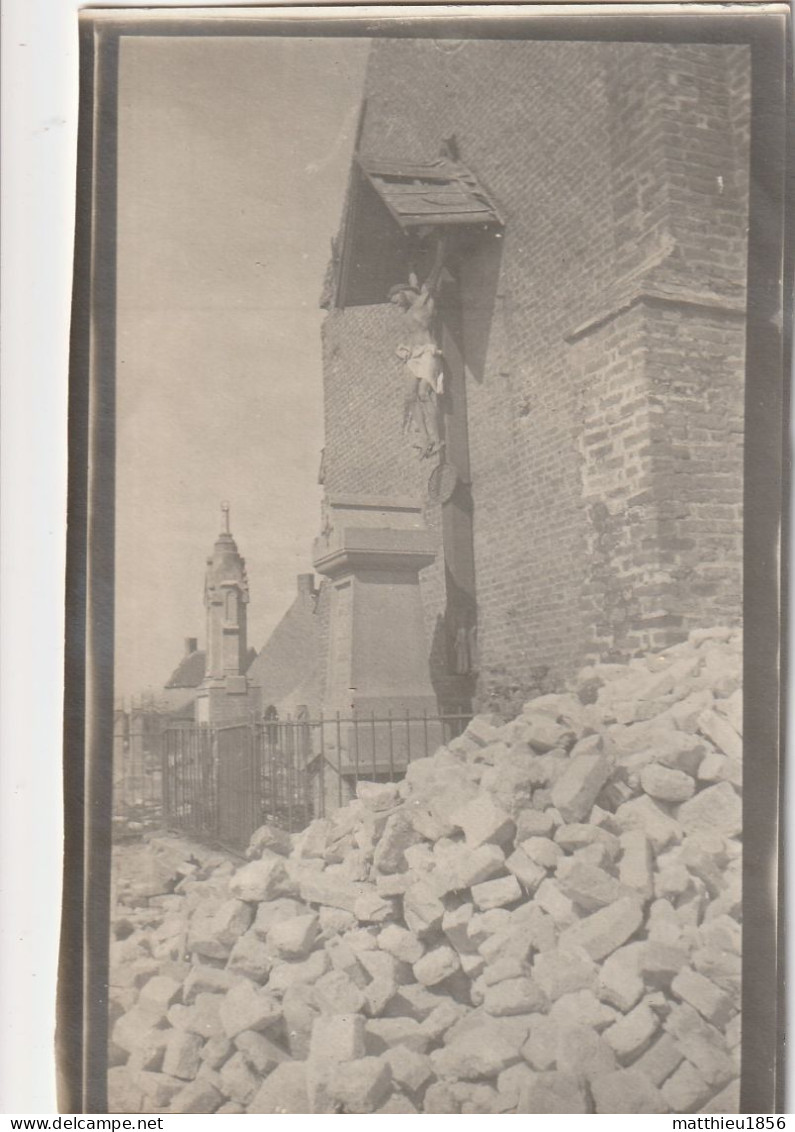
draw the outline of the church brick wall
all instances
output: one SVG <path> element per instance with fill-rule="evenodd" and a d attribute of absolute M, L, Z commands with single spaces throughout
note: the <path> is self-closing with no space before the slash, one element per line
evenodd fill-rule
<path fill-rule="evenodd" d="M 431 40 L 380 40 L 374 44 L 366 86 L 361 151 L 385 157 L 430 161 L 445 137 L 454 135 L 461 156 L 501 206 L 506 228 L 471 257 L 461 275 L 474 523 L 482 700 L 500 682 L 530 687 L 563 677 L 590 656 L 620 656 L 673 643 L 695 625 L 740 620 L 743 391 L 749 69 L 747 49 L 731 46 L 476 41 L 447 54 Z M 329 313 L 324 325 L 326 491 L 423 496 L 431 465 L 418 459 L 401 437 L 402 391 L 395 313 L 383 300 Z M 422 575 L 430 653 L 445 599 L 441 558 Z M 439 530 L 439 508 L 428 505 L 425 522 Z"/>

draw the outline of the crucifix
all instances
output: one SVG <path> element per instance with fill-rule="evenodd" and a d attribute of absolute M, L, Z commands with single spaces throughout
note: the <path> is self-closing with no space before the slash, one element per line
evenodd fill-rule
<path fill-rule="evenodd" d="M 461 287 L 454 261 L 448 254 L 449 241 L 446 235 L 431 231 L 435 244 L 433 265 L 422 287 L 412 271 L 408 285 L 397 284 L 390 290 L 389 298 L 403 309 L 405 321 L 404 339 L 396 352 L 404 363 L 407 382 L 403 426 L 422 458 L 437 458 L 429 483 L 429 497 L 441 506 L 446 592 L 447 597 L 444 619 L 444 653 L 452 709 L 467 706 L 472 697 L 477 669 L 475 569 L 473 535 L 473 517 L 466 396 L 466 381 L 461 312 Z"/>
<path fill-rule="evenodd" d="M 389 301 L 400 307 L 403 314 L 402 340 L 396 351 L 404 366 L 406 384 L 404 400 L 403 429 L 422 458 L 430 458 L 441 453 L 444 446 L 439 430 L 438 399 L 443 391 L 442 352 L 435 336 L 435 297 L 444 266 L 446 239 L 439 235 L 436 242 L 435 259 L 431 270 L 421 287 L 415 272 L 410 273 L 408 284 L 397 284 L 389 290 Z"/>

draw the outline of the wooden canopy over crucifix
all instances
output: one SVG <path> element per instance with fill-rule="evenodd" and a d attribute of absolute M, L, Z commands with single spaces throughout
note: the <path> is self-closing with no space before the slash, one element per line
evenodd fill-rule
<path fill-rule="evenodd" d="M 427 438 L 428 444 L 415 444 L 419 457 L 428 460 L 430 503 L 440 505 L 445 576 L 446 603 L 441 636 L 434 644 L 437 661 L 441 652 L 446 675 L 437 688 L 444 709 L 465 708 L 473 695 L 477 669 L 477 610 L 474 547 L 474 506 L 471 482 L 461 281 L 461 270 L 472 250 L 504 226 L 501 211 L 474 173 L 459 160 L 455 139 L 447 140 L 438 158 L 429 162 L 389 159 L 357 152 L 354 156 L 343 228 L 336 252 L 333 304 L 336 308 L 401 301 L 409 324 L 428 311 L 426 343 L 417 330 L 403 355 L 408 387 L 416 376 L 415 429 Z M 438 435 L 427 421 L 432 411 L 438 423 Z M 439 360 L 433 364 L 429 355 L 435 351 Z"/>

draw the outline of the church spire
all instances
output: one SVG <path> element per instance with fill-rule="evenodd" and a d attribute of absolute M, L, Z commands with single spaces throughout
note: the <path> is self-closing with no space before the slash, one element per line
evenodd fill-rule
<path fill-rule="evenodd" d="M 249 598 L 245 562 L 240 554 L 230 528 L 230 504 L 224 500 L 221 504 L 222 528 L 215 543 L 212 555 L 208 557 L 205 581 L 205 605 L 207 613 L 207 676 L 216 679 L 244 674 L 247 663 L 247 641 L 246 608 Z"/>

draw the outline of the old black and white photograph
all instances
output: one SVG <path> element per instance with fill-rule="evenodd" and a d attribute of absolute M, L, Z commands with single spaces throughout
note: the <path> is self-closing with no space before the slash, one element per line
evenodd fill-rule
<path fill-rule="evenodd" d="M 251 10 L 239 25 L 216 14 L 83 13 L 92 121 L 90 314 L 86 678 L 89 826 L 94 832 L 96 986 L 94 1102 L 117 1114 L 727 1114 L 783 1111 L 777 1076 L 778 548 L 783 410 L 781 233 L 772 238 L 784 71 L 761 50 L 782 40 L 783 16 L 621 19 L 456 18 L 430 7 L 427 18 L 295 17 Z"/>

